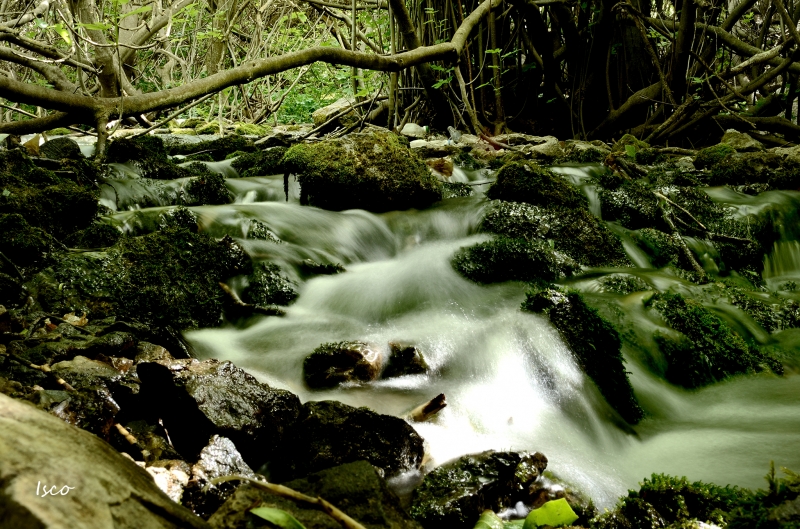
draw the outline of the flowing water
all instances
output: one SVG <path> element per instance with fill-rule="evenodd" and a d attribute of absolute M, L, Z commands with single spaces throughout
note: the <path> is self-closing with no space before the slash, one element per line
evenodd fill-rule
<path fill-rule="evenodd" d="M 274 261 L 299 285 L 299 297 L 283 317 L 256 317 L 243 324 L 188 332 L 187 337 L 202 358 L 229 359 L 271 385 L 294 391 L 303 401 L 332 399 L 398 416 L 439 393 L 446 393 L 448 405 L 431 423 L 415 424 L 435 462 L 486 449 L 539 450 L 549 457 L 549 469 L 584 489 L 600 506 L 610 506 L 617 497 L 655 471 L 726 484 L 761 488 L 770 462 L 800 471 L 800 375 L 739 377 L 698 391 L 681 390 L 656 377 L 648 366 L 660 357 L 651 334 L 663 325 L 643 308 L 644 292 L 624 296 L 603 292 L 599 279 L 614 273 L 632 273 L 655 288 L 690 292 L 698 287 L 650 267 L 647 256 L 634 245 L 626 229 L 611 223 L 637 267 L 630 269 L 595 269 L 568 283 L 622 315 L 627 364 L 634 389 L 649 417 L 633 429 L 621 422 L 577 364 L 547 317 L 520 311 L 526 286 L 515 282 L 480 287 L 458 275 L 449 263 L 456 250 L 488 238 L 476 230 L 486 204 L 484 183 L 473 186 L 480 196 L 446 200 L 426 210 L 374 214 L 359 210 L 330 212 L 298 205 L 296 184 L 292 184 L 290 202 L 284 202 L 282 176 L 228 180 L 237 203 L 194 208 L 206 233 L 236 236 L 253 258 Z M 425 354 L 431 373 L 321 391 L 307 390 L 302 379 L 302 361 L 321 343 L 344 340 L 362 340 L 381 345 L 386 353 L 390 341 L 415 343 Z M 772 192 L 750 198 L 722 188 L 708 192 L 743 215 L 772 210 L 783 235 L 765 262 L 765 277 L 770 284 L 800 278 L 800 248 L 797 218 L 800 193 Z M 756 340 L 800 344 L 800 329 L 768 336 L 733 306 L 719 306 L 718 313 Z M 135 181 L 112 180 L 104 193 L 104 203 L 115 209 L 133 204 L 143 191 Z M 117 212 L 115 221 L 133 231 L 150 230 L 163 207 Z M 600 167 L 583 166 L 557 169 L 588 195 L 593 213 L 600 215 L 596 191 L 585 179 Z M 305 259 L 344 265 L 346 273 L 302 281 L 298 266 Z M 283 243 L 243 239 L 253 219 L 265 223 Z M 486 176 L 456 170 L 453 180 L 481 182 Z M 713 254 L 702 260 L 713 266 Z"/>

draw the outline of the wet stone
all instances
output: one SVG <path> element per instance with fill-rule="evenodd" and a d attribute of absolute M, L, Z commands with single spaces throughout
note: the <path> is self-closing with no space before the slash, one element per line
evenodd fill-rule
<path fill-rule="evenodd" d="M 389 343 L 390 351 L 390 355 L 386 366 L 382 374 L 382 378 L 389 378 L 407 375 L 422 374 L 428 372 L 428 366 L 421 351 L 415 345 L 395 342 Z"/>
<path fill-rule="evenodd" d="M 376 345 L 355 341 L 353 342 L 327 343 L 320 346 L 305 359 L 303 366 L 304 376 L 307 384 L 312 388 L 318 388 L 333 387 L 341 383 L 352 382 L 369 382 L 378 378 L 383 368 L 385 359 Z"/>
<path fill-rule="evenodd" d="M 60 137 L 47 141 L 39 147 L 39 152 L 40 156 L 54 160 L 60 160 L 66 158 L 83 158 L 82 153 L 77 142 L 70 138 Z"/>

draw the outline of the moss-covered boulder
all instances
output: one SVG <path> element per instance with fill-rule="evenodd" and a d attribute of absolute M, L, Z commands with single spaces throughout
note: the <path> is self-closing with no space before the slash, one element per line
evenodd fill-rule
<path fill-rule="evenodd" d="M 674 384 L 690 388 L 701 387 L 734 375 L 769 370 L 780 374 L 783 370 L 780 363 L 754 346 L 746 342 L 718 317 L 700 303 L 677 294 L 663 293 L 652 297 L 650 303 L 679 335 L 658 333 L 655 338 L 667 364 L 665 375 L 667 379 Z"/>
<path fill-rule="evenodd" d="M 694 160 L 694 164 L 697 169 L 703 169 L 712 167 L 718 163 L 727 156 L 738 152 L 732 146 L 724 143 L 721 143 L 716 145 L 704 148 L 698 152 Z"/>
<path fill-rule="evenodd" d="M 77 142 L 71 138 L 59 137 L 47 141 L 40 146 L 39 151 L 40 156 L 55 160 L 60 160 L 66 158 L 83 158 L 82 153 Z"/>
<path fill-rule="evenodd" d="M 568 255 L 581 265 L 592 266 L 629 266 L 630 263 L 618 238 L 598 219 L 586 209 L 570 209 L 558 206 L 546 208 L 516 202 L 498 201 L 492 205 L 491 209 L 482 221 L 481 230 L 510 238 L 521 238 L 531 241 L 542 241 L 553 240 L 553 249 Z"/>
<path fill-rule="evenodd" d="M 513 506 L 519 501 L 529 502 L 528 491 L 544 471 L 547 465 L 547 459 L 542 453 L 488 452 L 468 455 L 440 466 L 427 475 L 420 486 L 414 490 L 410 515 L 427 529 L 439 528 L 472 529 L 483 510 L 489 509 L 497 512 Z"/>
<path fill-rule="evenodd" d="M 252 269 L 249 258 L 240 247 L 229 238 L 218 241 L 204 234 L 194 233 L 188 230 L 169 227 L 140 237 L 124 237 L 105 252 L 88 252 L 62 256 L 56 265 L 41 272 L 28 283 L 28 287 L 43 310 L 64 314 L 68 312 L 86 312 L 92 317 L 101 317 L 112 314 L 156 326 L 170 325 L 178 329 L 218 325 L 221 320 L 224 297 L 218 283 L 234 275 L 249 273 Z"/>
<path fill-rule="evenodd" d="M 657 226 L 662 226 L 661 212 L 658 206 L 658 200 L 647 184 L 638 180 L 625 180 L 615 187 L 606 187 L 600 191 L 601 211 L 604 219 L 617 221 L 624 226 L 630 229 L 636 229 Z"/>
<path fill-rule="evenodd" d="M 25 267 L 43 262 L 53 243 L 52 239 L 49 234 L 42 229 L 30 226 L 25 220 L 23 215 L 16 214 L 0 214 L 0 250 L 7 258 L 12 260 L 18 266 Z"/>
<path fill-rule="evenodd" d="M 576 187 L 551 171 L 531 162 L 511 162 L 505 164 L 498 173 L 496 182 L 487 191 L 487 198 L 529 203 L 540 206 L 563 206 L 569 208 L 586 207 L 588 203 L 586 199 Z"/>
<path fill-rule="evenodd" d="M 579 265 L 570 257 L 555 251 L 548 242 L 539 240 L 530 241 L 523 238 L 511 238 L 502 236 L 490 241 L 460 249 L 454 256 L 451 262 L 454 268 L 465 277 L 473 281 L 484 284 L 507 281 L 522 281 L 540 283 L 552 282 L 572 274 L 580 269 Z"/>
<path fill-rule="evenodd" d="M 123 163 L 132 162 L 141 172 L 141 177 L 161 180 L 171 180 L 190 176 L 190 172 L 172 162 L 168 157 L 164 142 L 160 137 L 153 135 L 146 135 L 134 138 L 117 138 L 109 144 L 106 161 L 110 163 Z"/>
<path fill-rule="evenodd" d="M 713 166 L 708 177 L 708 184 L 713 185 L 744 186 L 754 186 L 752 191 L 745 187 L 745 192 L 757 192 L 764 189 L 759 187 L 755 184 L 766 184 L 773 189 L 786 189 L 791 190 L 800 189 L 800 163 L 794 160 L 784 158 L 778 154 L 771 152 L 750 152 L 746 153 L 734 153 L 728 155 Z"/>
<path fill-rule="evenodd" d="M 209 171 L 204 175 L 195 177 L 188 181 L 183 190 L 183 196 L 185 204 L 191 206 L 196 205 L 219 204 L 225 204 L 233 202 L 233 196 L 226 186 L 224 177 L 218 173 Z"/>
<path fill-rule="evenodd" d="M 248 152 L 255 152 L 257 148 L 252 141 L 242 136 L 236 135 L 224 136 L 226 137 L 211 140 L 196 142 L 174 142 L 169 144 L 166 148 L 166 153 L 172 156 L 179 155 L 186 156 L 185 161 L 191 160 L 190 156 L 196 153 L 201 153 L 209 158 L 207 161 L 220 161 L 225 159 L 229 155 L 237 151 Z"/>
<path fill-rule="evenodd" d="M 235 134 L 244 136 L 248 135 L 259 136 L 259 137 L 267 135 L 270 131 L 269 127 L 265 127 L 260 125 L 249 123 L 237 123 L 234 127 L 234 132 Z"/>
<path fill-rule="evenodd" d="M 628 146 L 631 146 L 637 151 L 649 148 L 649 144 L 641 140 L 630 134 L 625 134 L 616 142 L 614 144 L 612 148 L 612 152 L 620 152 L 625 153 Z"/>
<path fill-rule="evenodd" d="M 241 177 L 263 176 L 268 175 L 280 174 L 284 172 L 284 168 L 282 160 L 288 149 L 285 147 L 273 147 L 263 151 L 234 153 L 239 154 L 233 161 L 231 166 L 238 171 Z"/>
<path fill-rule="evenodd" d="M 549 316 L 550 320 L 562 335 L 583 371 L 593 380 L 608 403 L 629 423 L 636 424 L 643 418 L 644 414 L 635 396 L 624 366 L 624 359 L 621 353 L 621 341 L 618 333 L 611 324 L 600 316 L 596 309 L 588 306 L 579 293 L 573 292 L 565 294 L 555 289 L 546 289 L 542 291 L 528 293 L 526 301 L 522 305 L 523 309 L 535 312 L 546 312 Z"/>
<path fill-rule="evenodd" d="M 253 266 L 253 271 L 248 278 L 248 284 L 243 293 L 243 300 L 249 303 L 260 306 L 275 305 L 290 305 L 298 296 L 295 283 L 285 277 L 281 272 L 280 267 L 272 263 L 262 262 Z"/>
<path fill-rule="evenodd" d="M 283 159 L 286 175 L 293 174 L 297 176 L 301 189 L 301 203 L 335 211 L 358 208 L 376 212 L 426 207 L 442 198 L 441 184 L 430 172 L 424 163 L 398 140 L 392 133 L 377 133 L 354 134 L 341 139 L 325 141 L 313 144 L 298 144 L 289 149 Z"/>

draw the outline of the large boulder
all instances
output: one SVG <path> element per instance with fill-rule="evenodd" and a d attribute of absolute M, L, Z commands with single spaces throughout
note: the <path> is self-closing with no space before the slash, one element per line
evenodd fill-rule
<path fill-rule="evenodd" d="M 388 488 L 385 481 L 380 477 L 373 466 L 363 460 L 345 464 L 311 474 L 307 477 L 288 482 L 285 486 L 309 496 L 323 498 L 369 529 L 420 529 L 419 525 L 403 509 L 398 499 Z M 253 506 L 276 508 L 288 512 L 309 529 L 338 529 L 342 526 L 322 511 L 275 495 L 247 484 L 238 488 L 231 498 L 208 520 L 215 529 L 237 529 L 273 527 L 269 524 L 248 512 Z"/>
<path fill-rule="evenodd" d="M 69 425 L 25 403 L 0 394 L 0 514 L 0 525 L 11 528 L 45 528 L 120 529 L 209 528 L 208 524 L 185 508 L 173 502 L 157 486 L 149 474 L 96 436 Z"/>
<path fill-rule="evenodd" d="M 357 123 L 358 119 L 356 115 L 353 106 L 356 102 L 351 99 L 347 98 L 340 98 L 335 102 L 315 110 L 312 114 L 312 119 L 315 127 L 319 127 L 327 122 L 336 115 L 341 113 L 342 115 L 331 122 L 328 126 L 332 129 L 338 126 L 348 126 Z"/>
<path fill-rule="evenodd" d="M 479 454 L 467 455 L 438 467 L 426 476 L 422 484 L 413 492 L 413 503 L 409 513 L 426 528 L 440 528 L 467 529 L 472 528 L 482 512 L 487 509 L 497 512 L 512 507 L 519 501 L 527 503 L 536 488 L 531 486 L 537 481 L 547 465 L 547 458 L 541 453 L 527 453 L 487 451 Z"/>
<path fill-rule="evenodd" d="M 376 212 L 414 208 L 424 208 L 442 198 L 441 184 L 430 172 L 424 163 L 400 142 L 392 133 L 377 133 L 353 134 L 341 139 L 323 141 L 315 144 L 298 144 L 289 149 L 283 160 L 287 181 L 289 174 L 297 175 L 301 190 L 301 203 L 331 210 L 341 210 L 358 208 Z"/>
<path fill-rule="evenodd" d="M 381 470 L 387 478 L 406 470 L 418 468 L 422 462 L 423 450 L 423 440 L 411 425 L 396 417 L 376 413 L 366 408 L 355 408 L 336 401 L 312 401 L 304 404 L 295 423 L 286 434 L 281 448 L 278 453 L 281 459 L 273 461 L 274 470 L 279 479 L 290 479 L 304 476 L 312 472 L 354 461 L 365 460 Z"/>
<path fill-rule="evenodd" d="M 214 360 L 190 360 L 143 362 L 136 367 L 142 384 L 141 391 L 144 412 L 150 411 L 162 419 L 176 449 L 186 460 L 195 460 L 213 434 L 231 438 L 247 463 L 256 468 L 269 459 L 298 414 L 299 398 L 290 392 L 269 387 L 231 363 Z"/>
<path fill-rule="evenodd" d="M 517 161 L 505 164 L 498 173 L 496 182 L 487 191 L 487 198 L 529 203 L 534 205 L 545 206 L 559 205 L 569 208 L 586 207 L 587 200 L 578 189 L 562 177 L 532 162 Z"/>
<path fill-rule="evenodd" d="M 734 129 L 728 129 L 723 136 L 720 143 L 729 145 L 738 152 L 747 152 L 762 151 L 765 149 L 763 144 L 746 133 L 738 131 Z"/>

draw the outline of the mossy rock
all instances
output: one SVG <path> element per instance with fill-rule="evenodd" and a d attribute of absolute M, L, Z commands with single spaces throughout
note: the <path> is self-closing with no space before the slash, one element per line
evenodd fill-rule
<path fill-rule="evenodd" d="M 281 269 L 277 265 L 265 262 L 255 265 L 252 273 L 249 277 L 249 283 L 243 293 L 243 300 L 249 303 L 262 306 L 271 305 L 290 305 L 298 296 L 295 284 L 281 274 Z"/>
<path fill-rule="evenodd" d="M 551 321 L 566 341 L 583 371 L 593 380 L 608 403 L 630 424 L 636 424 L 643 418 L 644 414 L 635 396 L 627 375 L 621 350 L 621 341 L 618 333 L 611 324 L 600 316 L 596 309 L 588 306 L 580 294 L 576 292 L 565 293 L 552 289 L 546 289 L 538 292 L 529 292 L 521 308 L 534 312 L 547 312 Z"/>
<path fill-rule="evenodd" d="M 234 133 L 240 135 L 252 135 L 261 137 L 266 135 L 270 133 L 270 129 L 266 127 L 260 125 L 248 123 L 237 123 L 234 127 Z"/>
<path fill-rule="evenodd" d="M 632 237 L 639 247 L 643 249 L 650 257 L 651 263 L 654 268 L 662 268 L 671 265 L 679 267 L 688 270 L 692 269 L 692 265 L 688 260 L 683 252 L 682 248 L 674 236 L 652 228 L 644 228 L 632 234 Z"/>
<path fill-rule="evenodd" d="M 443 199 L 473 196 L 473 188 L 469 184 L 460 182 L 446 182 L 442 184 L 443 195 Z"/>
<path fill-rule="evenodd" d="M 80 311 L 88 313 L 90 318 L 104 317 L 111 314 L 157 327 L 170 325 L 178 329 L 215 326 L 221 322 L 224 297 L 218 283 L 235 275 L 252 272 L 249 256 L 228 237 L 218 242 L 205 234 L 169 227 L 140 237 L 124 237 L 105 252 L 88 252 L 64 255 L 57 265 L 40 273 L 28 283 L 28 287 L 43 310 L 61 313 Z"/>
<path fill-rule="evenodd" d="M 233 196 L 226 186 L 224 178 L 219 173 L 210 172 L 206 175 L 193 178 L 184 187 L 186 205 L 192 206 L 197 205 L 207 205 L 211 204 L 215 205 L 232 203 Z"/>
<path fill-rule="evenodd" d="M 768 184 L 771 189 L 800 189 L 800 164 L 791 160 L 785 160 L 778 154 L 767 152 L 750 152 L 748 153 L 734 153 L 728 155 L 713 166 L 708 177 L 708 184 L 714 185 L 743 186 L 757 184 Z"/>
<path fill-rule="evenodd" d="M 704 148 L 697 153 L 694 162 L 695 167 L 699 169 L 703 169 L 712 167 L 721 161 L 726 157 L 737 152 L 732 146 L 724 143 L 721 143 L 716 145 Z"/>
<path fill-rule="evenodd" d="M 104 222 L 97 221 L 82 230 L 73 233 L 64 239 L 64 243 L 69 246 L 75 248 L 103 248 L 113 246 L 119 240 L 122 235 L 121 231 L 115 227 Z"/>
<path fill-rule="evenodd" d="M 209 122 L 198 124 L 195 129 L 197 135 L 202 135 L 221 134 L 222 128 L 219 122 L 213 121 L 214 122 Z"/>
<path fill-rule="evenodd" d="M 644 280 L 636 276 L 625 274 L 613 274 L 600 280 L 600 283 L 605 291 L 609 291 L 623 295 L 627 295 L 635 292 L 650 291 L 654 289 Z"/>
<path fill-rule="evenodd" d="M 257 149 L 249 139 L 236 135 L 232 135 L 221 138 L 193 143 L 172 143 L 165 149 L 170 156 L 179 155 L 186 156 L 185 161 L 196 160 L 200 160 L 196 158 L 190 156 L 198 152 L 206 156 L 205 161 L 220 161 L 226 159 L 227 156 L 237 151 L 248 152 L 256 151 Z"/>
<path fill-rule="evenodd" d="M 64 127 L 61 127 L 50 130 L 45 133 L 50 136 L 59 136 L 71 134 L 74 132 L 69 129 Z"/>
<path fill-rule="evenodd" d="M 772 299 L 746 291 L 741 288 L 732 286 L 725 289 L 725 293 L 730 303 L 738 307 L 753 318 L 762 328 L 769 332 L 773 332 L 791 328 L 800 327 L 800 305 L 797 301 L 781 298 L 780 301 Z"/>
<path fill-rule="evenodd" d="M 626 228 L 635 229 L 650 227 L 663 227 L 662 214 L 658 206 L 658 200 L 651 189 L 644 182 L 637 180 L 625 180 L 615 187 L 602 189 L 599 194 L 601 202 L 601 211 L 604 219 L 617 221 Z"/>
<path fill-rule="evenodd" d="M 634 161 L 639 164 L 648 165 L 652 165 L 664 162 L 666 160 L 666 156 L 661 153 L 656 149 L 645 147 L 635 151 Z"/>
<path fill-rule="evenodd" d="M 485 161 L 477 159 L 468 152 L 461 151 L 453 157 L 453 164 L 465 170 L 478 170 L 483 168 L 487 165 Z"/>
<path fill-rule="evenodd" d="M 625 153 L 627 151 L 626 146 L 632 146 L 637 153 L 641 150 L 648 149 L 650 145 L 630 134 L 625 134 L 613 145 L 612 152 L 621 152 Z"/>
<path fill-rule="evenodd" d="M 578 189 L 564 179 L 551 171 L 531 162 L 511 162 L 504 165 L 497 174 L 497 180 L 489 189 L 486 194 L 487 198 L 521 202 L 542 206 L 553 206 L 557 205 L 569 208 L 587 207 L 588 201 Z"/>
<path fill-rule="evenodd" d="M 377 132 L 351 135 L 345 138 L 310 144 L 298 144 L 289 149 L 282 160 L 288 177 L 289 173 L 297 175 L 301 188 L 301 203 L 335 211 L 358 208 L 376 212 L 426 207 L 442 198 L 441 184 L 430 172 L 425 163 L 409 150 L 400 144 L 396 134 Z"/>
<path fill-rule="evenodd" d="M 61 137 L 46 141 L 39 149 L 39 155 L 43 157 L 56 160 L 60 160 L 66 158 L 84 158 L 77 142 L 70 138 Z"/>
<path fill-rule="evenodd" d="M 206 123 L 206 122 L 203 118 L 189 118 L 180 123 L 178 127 L 185 128 L 189 128 L 196 129 L 197 127 Z"/>
<path fill-rule="evenodd" d="M 25 267 L 38 264 L 43 262 L 53 243 L 51 236 L 42 229 L 30 226 L 21 214 L 0 214 L 0 251 L 18 266 Z"/>
<path fill-rule="evenodd" d="M 282 161 L 288 149 L 285 147 L 274 147 L 262 151 L 258 151 L 250 153 L 241 152 L 237 158 L 231 163 L 232 167 L 238 171 L 241 177 L 264 176 L 284 173 L 285 170 Z"/>
<path fill-rule="evenodd" d="M 674 330 L 682 334 L 677 337 L 658 333 L 655 338 L 665 358 L 667 365 L 665 376 L 671 383 L 690 388 L 702 387 L 733 375 L 770 370 L 782 374 L 782 365 L 771 357 L 761 352 L 754 346 L 747 343 L 727 325 L 699 302 L 685 298 L 679 294 L 665 293 L 653 297 L 650 302 Z"/>
<path fill-rule="evenodd" d="M 132 162 L 141 172 L 141 177 L 161 180 L 172 180 L 191 176 L 188 171 L 169 160 L 163 140 L 159 137 L 154 135 L 145 135 L 135 138 L 118 138 L 110 143 L 107 153 L 107 162 L 125 163 Z"/>
<path fill-rule="evenodd" d="M 493 240 L 460 249 L 454 256 L 451 262 L 454 268 L 465 277 L 475 282 L 484 284 L 508 281 L 521 281 L 539 283 L 551 282 L 573 274 L 580 269 L 579 265 L 569 257 L 554 251 L 550 244 L 544 241 L 531 241 L 521 238 L 499 237 Z"/>
<path fill-rule="evenodd" d="M 554 249 L 567 255 L 582 265 L 597 267 L 602 266 L 630 266 L 630 262 L 618 238 L 607 228 L 605 224 L 585 209 L 571 209 L 557 206 L 546 208 L 515 202 L 497 201 L 481 223 L 481 230 L 512 238 L 523 238 L 530 241 L 538 240 L 543 241 L 552 240 Z"/>
<path fill-rule="evenodd" d="M 334 387 L 342 383 L 350 383 L 371 382 L 379 377 L 384 366 L 383 356 L 369 344 L 357 341 L 348 342 L 331 342 L 323 344 L 316 348 L 303 362 L 303 375 L 307 385 L 314 389 Z"/>

